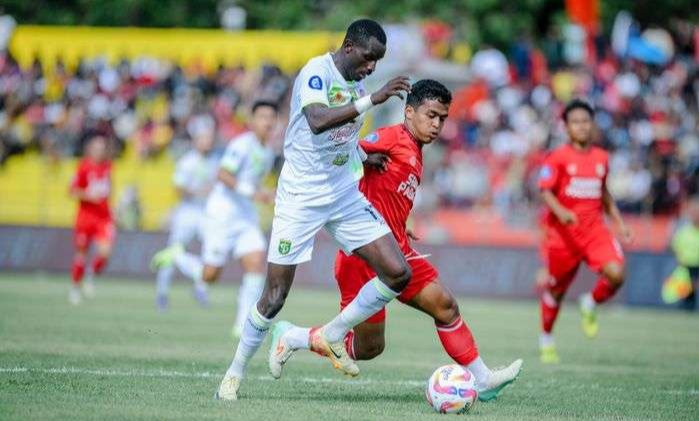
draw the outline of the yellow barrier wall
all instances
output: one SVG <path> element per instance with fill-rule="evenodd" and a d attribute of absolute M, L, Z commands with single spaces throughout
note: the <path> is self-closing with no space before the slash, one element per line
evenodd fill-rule
<path fill-rule="evenodd" d="M 46 70 L 50 70 L 57 58 L 61 58 L 69 69 L 73 69 L 83 57 L 93 58 L 102 56 L 113 63 L 123 58 L 133 59 L 142 56 L 154 57 L 173 61 L 182 65 L 198 62 L 208 69 L 215 69 L 218 65 L 255 67 L 264 62 L 274 63 L 286 72 L 296 72 L 311 57 L 335 49 L 342 39 L 342 34 L 320 31 L 312 32 L 258 31 L 229 32 L 221 30 L 182 29 L 80 27 L 45 26 L 19 25 L 10 42 L 10 50 L 23 69 L 29 67 L 35 58 L 39 59 Z"/>

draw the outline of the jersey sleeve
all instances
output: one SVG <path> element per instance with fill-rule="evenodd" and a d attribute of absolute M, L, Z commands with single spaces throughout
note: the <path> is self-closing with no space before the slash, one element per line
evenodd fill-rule
<path fill-rule="evenodd" d="M 240 169 L 245 159 L 245 154 L 242 146 L 242 142 L 238 141 L 238 142 L 233 141 L 226 149 L 222 158 L 220 162 L 220 168 L 224 169 L 232 174 L 236 174 Z"/>
<path fill-rule="evenodd" d="M 538 178 L 538 186 L 540 190 L 548 190 L 552 189 L 557 185 L 559 176 L 558 161 L 554 154 L 550 154 L 546 159 L 541 167 L 539 171 Z"/>
<path fill-rule="evenodd" d="M 374 153 L 386 153 L 390 150 L 394 143 L 393 138 L 389 132 L 385 130 L 379 130 L 369 134 L 360 140 L 359 144 L 362 150 L 367 154 Z"/>
<path fill-rule="evenodd" d="M 85 189 L 88 185 L 87 172 L 84 166 L 80 165 L 78 167 L 70 185 L 71 189 Z"/>
<path fill-rule="evenodd" d="M 187 183 L 190 178 L 189 176 L 191 173 L 189 169 L 189 161 L 186 157 L 182 157 L 177 163 L 175 171 L 173 177 L 173 182 L 175 186 L 179 188 L 183 188 L 187 186 Z"/>
<path fill-rule="evenodd" d="M 308 105 L 313 104 L 321 104 L 329 107 L 328 97 L 327 93 L 331 82 L 331 78 L 327 70 L 318 62 L 311 62 L 304 67 L 299 74 L 300 84 L 300 88 L 299 92 L 302 109 Z"/>

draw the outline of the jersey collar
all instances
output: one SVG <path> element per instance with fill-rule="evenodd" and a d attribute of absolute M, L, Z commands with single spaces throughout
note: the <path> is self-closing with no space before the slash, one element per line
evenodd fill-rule
<path fill-rule="evenodd" d="M 406 133 L 407 136 L 420 148 L 422 148 L 422 144 L 409 130 L 405 124 L 406 123 L 401 123 L 401 127 L 402 131 Z"/>

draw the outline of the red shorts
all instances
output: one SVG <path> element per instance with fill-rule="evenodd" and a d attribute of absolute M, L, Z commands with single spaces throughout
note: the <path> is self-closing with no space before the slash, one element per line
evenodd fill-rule
<path fill-rule="evenodd" d="M 574 241 L 563 244 L 559 242 L 552 242 L 544 245 L 543 250 L 544 256 L 550 276 L 550 281 L 549 289 L 555 293 L 565 293 L 572 282 L 580 265 L 584 261 L 594 272 L 600 272 L 605 265 L 614 262 L 624 265 L 624 256 L 623 251 L 618 241 L 606 226 L 603 225 L 590 230 L 584 241 Z"/>
<path fill-rule="evenodd" d="M 111 217 L 98 216 L 87 213 L 79 213 L 76 221 L 74 233 L 74 244 L 77 250 L 86 250 L 92 241 L 111 244 L 114 242 L 116 231 Z"/>
<path fill-rule="evenodd" d="M 340 308 L 344 308 L 357 296 L 362 286 L 377 275 L 367 263 L 356 255 L 347 256 L 340 250 L 336 255 L 335 268 L 335 274 L 341 296 Z M 412 249 L 408 253 L 404 253 L 412 271 L 412 276 L 410 282 L 398 297 L 401 302 L 408 302 L 429 284 L 438 278 L 438 272 L 435 267 L 431 265 L 427 259 Z M 368 318 L 366 322 L 375 323 L 382 323 L 385 319 L 385 308 Z"/>

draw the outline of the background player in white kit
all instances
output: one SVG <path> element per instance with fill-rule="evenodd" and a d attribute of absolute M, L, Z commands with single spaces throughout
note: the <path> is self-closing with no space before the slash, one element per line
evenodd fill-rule
<path fill-rule="evenodd" d="M 196 282 L 211 283 L 217 281 L 230 253 L 239 260 L 244 272 L 238 296 L 237 316 L 233 329 L 234 336 L 239 336 L 250 308 L 258 300 L 264 285 L 264 256 L 266 241 L 260 229 L 255 201 L 271 202 L 272 194 L 261 188 L 262 179 L 272 168 L 274 161 L 274 152 L 266 146 L 272 136 L 278 115 L 277 104 L 258 100 L 253 106 L 249 126 L 251 130 L 231 140 L 220 162 L 216 183 L 206 202 L 205 218 L 202 225 L 203 243 L 201 258 L 186 252 L 180 245 L 160 251 L 154 258 L 159 266 L 167 266 L 173 263 L 186 275 Z"/>
<path fill-rule="evenodd" d="M 215 182 L 218 168 L 218 157 L 213 151 L 215 131 L 215 123 L 212 117 L 208 115 L 200 115 L 193 118 L 187 126 L 194 146 L 178 160 L 173 178 L 174 184 L 181 199 L 172 217 L 168 242 L 168 247 L 178 247 L 182 248 L 196 238 L 200 238 L 201 226 L 204 216 L 206 200 Z M 163 311 L 168 308 L 169 300 L 169 291 L 175 268 L 171 265 L 164 265 L 157 270 L 156 305 L 159 310 Z M 200 279 L 194 279 L 194 297 L 205 307 L 208 303 L 207 285 Z M 153 263 L 157 263 L 155 258 Z"/>
<path fill-rule="evenodd" d="M 378 276 L 363 286 L 358 295 L 337 317 L 317 331 L 312 339 L 338 370 L 349 375 L 357 375 L 359 369 L 346 353 L 343 338 L 353 326 L 367 319 L 400 294 L 411 278 L 410 268 L 387 224 L 359 190 L 358 182 L 363 174 L 362 160 L 366 158 L 358 145 L 358 137 L 363 121 L 363 113 L 374 105 L 383 103 L 392 96 L 402 97 L 411 88 L 406 77 L 394 78 L 378 91 L 368 96 L 360 81 L 373 72 L 378 61 L 385 55 L 386 35 L 378 22 L 362 18 L 349 26 L 341 47 L 337 51 L 311 59 L 300 72 L 294 83 L 291 99 L 290 120 L 285 136 L 284 149 L 285 163 L 280 175 L 275 204 L 275 212 L 268 254 L 268 271 L 263 294 L 248 316 L 234 359 L 226 373 L 216 394 L 219 399 L 234 400 L 249 361 L 261 344 L 273 319 L 281 309 L 290 290 L 297 264 L 311 260 L 315 234 L 323 227 L 347 253 L 355 253 L 369 263 Z"/>

